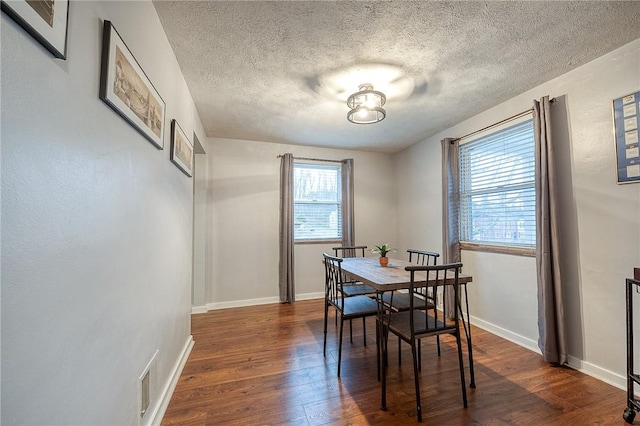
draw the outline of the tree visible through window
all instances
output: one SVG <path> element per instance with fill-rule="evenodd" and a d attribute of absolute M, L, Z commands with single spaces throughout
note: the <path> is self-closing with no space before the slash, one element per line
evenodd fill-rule
<path fill-rule="evenodd" d="M 295 241 L 332 240 L 342 240 L 342 199 L 341 164 L 317 164 L 294 162 L 294 237 Z"/>
<path fill-rule="evenodd" d="M 535 246 L 536 240 L 535 205 L 535 166 L 533 124 L 530 120 L 461 145 L 459 150 L 460 186 L 460 241 L 496 244 L 510 246 Z"/>

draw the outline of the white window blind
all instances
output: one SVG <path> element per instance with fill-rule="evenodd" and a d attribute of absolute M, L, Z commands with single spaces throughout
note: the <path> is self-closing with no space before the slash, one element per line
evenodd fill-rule
<path fill-rule="evenodd" d="M 533 126 L 532 119 L 461 145 L 459 149 L 460 189 L 460 241 L 495 244 L 510 246 L 535 246 L 536 240 L 535 207 L 535 164 Z"/>
<path fill-rule="evenodd" d="M 294 240 L 298 241 L 307 240 L 342 240 L 342 199 L 341 164 L 315 164 L 294 162 Z"/>

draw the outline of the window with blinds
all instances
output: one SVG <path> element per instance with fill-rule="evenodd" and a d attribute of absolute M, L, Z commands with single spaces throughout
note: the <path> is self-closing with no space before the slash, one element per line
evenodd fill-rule
<path fill-rule="evenodd" d="M 342 197 L 341 164 L 315 164 L 294 162 L 294 241 L 311 241 L 342 240 Z"/>
<path fill-rule="evenodd" d="M 459 149 L 460 189 L 460 239 L 465 242 L 494 244 L 508 246 L 535 247 L 536 239 L 535 206 L 536 201 L 535 186 L 535 168 L 533 122 L 529 120 L 461 145 Z"/>

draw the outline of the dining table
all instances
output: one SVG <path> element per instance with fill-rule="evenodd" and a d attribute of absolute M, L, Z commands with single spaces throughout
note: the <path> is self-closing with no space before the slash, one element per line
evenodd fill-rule
<path fill-rule="evenodd" d="M 378 257 L 354 257 L 352 258 L 342 258 L 341 266 L 344 273 L 354 279 L 369 285 L 379 292 L 394 290 L 408 289 L 411 284 L 410 273 L 404 269 L 408 266 L 418 266 L 414 263 L 398 259 L 389 258 L 389 264 L 385 267 L 381 266 Z M 472 276 L 467 274 L 459 273 L 459 283 L 464 284 L 472 282 Z M 453 274 L 447 276 L 447 280 L 453 280 Z"/>
<path fill-rule="evenodd" d="M 399 259 L 389 258 L 388 266 L 381 266 L 378 257 L 354 257 L 352 258 L 343 258 L 341 264 L 342 273 L 347 277 L 367 284 L 376 290 L 378 305 L 378 317 L 377 350 L 382 365 L 383 383 L 381 408 L 386 411 L 386 396 L 384 375 L 386 363 L 380 335 L 384 329 L 384 313 L 385 307 L 382 296 L 387 291 L 405 290 L 411 288 L 411 273 L 404 268 L 418 265 Z M 466 337 L 469 359 L 470 387 L 475 389 L 475 377 L 474 373 L 470 324 L 468 324 L 469 314 L 466 284 L 472 283 L 472 276 L 464 273 L 458 273 L 458 281 L 464 291 L 464 299 L 466 307 L 466 320 L 463 314 L 462 305 L 458 305 L 461 319 Z M 453 283 L 455 278 L 453 273 L 448 273 L 445 279 Z M 380 375 L 380 368 L 377 373 Z"/>

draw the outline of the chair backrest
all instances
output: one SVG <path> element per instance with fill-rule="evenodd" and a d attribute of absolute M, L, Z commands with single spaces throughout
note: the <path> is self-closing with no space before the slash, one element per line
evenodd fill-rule
<path fill-rule="evenodd" d="M 414 249 L 408 249 L 407 251 L 409 254 L 409 262 L 418 265 L 437 265 L 437 260 L 440 255 L 439 253 L 433 252 Z M 432 291 L 426 287 L 416 288 L 413 290 L 424 297 L 428 297 L 433 301 Z"/>
<path fill-rule="evenodd" d="M 332 248 L 335 254 L 335 257 L 345 258 L 360 257 L 365 257 L 365 251 L 367 248 L 367 246 L 342 246 L 340 247 L 334 247 Z"/>
<path fill-rule="evenodd" d="M 459 302 L 460 290 L 459 274 L 463 264 L 458 262 L 449 264 L 408 266 L 404 269 L 409 271 L 411 277 L 410 298 L 410 311 L 417 314 L 410 316 L 412 334 L 437 334 L 454 330 L 458 330 L 459 310 L 457 309 Z M 423 299 L 413 297 L 414 291 L 420 292 L 425 287 L 431 297 Z M 446 296 L 453 291 L 453 297 Z M 423 302 L 424 306 L 417 306 Z"/>
<path fill-rule="evenodd" d="M 418 265 L 437 265 L 437 259 L 440 255 L 439 253 L 427 251 L 412 249 L 408 249 L 407 251 L 409 254 L 409 262 Z"/>
<path fill-rule="evenodd" d="M 323 253 L 323 259 L 325 267 L 325 298 L 332 303 L 338 300 L 338 298 L 342 299 L 343 297 L 342 287 L 343 277 L 341 266 L 342 258 L 332 256 L 326 253 Z"/>

